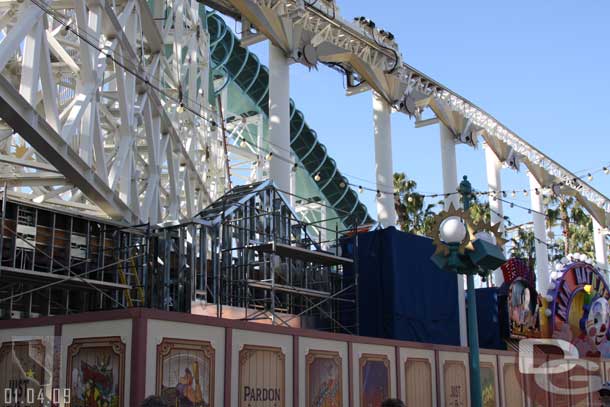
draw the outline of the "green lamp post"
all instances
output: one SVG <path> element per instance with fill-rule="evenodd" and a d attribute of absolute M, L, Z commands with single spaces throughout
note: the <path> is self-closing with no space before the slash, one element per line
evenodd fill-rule
<path fill-rule="evenodd" d="M 444 270 L 467 276 L 467 289 L 468 309 L 467 313 L 471 407 L 482 407 L 482 393 L 480 375 L 479 352 L 476 301 L 474 282 L 474 275 L 485 277 L 493 270 L 501 266 L 506 260 L 500 247 L 504 242 L 498 231 L 500 224 L 492 226 L 481 224 L 473 224 L 468 213 L 474 195 L 471 184 L 465 175 L 457 190 L 461 194 L 464 210 L 456 209 L 452 206 L 447 210 L 440 213 L 435 217 L 435 230 L 433 237 L 436 250 L 431 259 L 438 267 Z"/>

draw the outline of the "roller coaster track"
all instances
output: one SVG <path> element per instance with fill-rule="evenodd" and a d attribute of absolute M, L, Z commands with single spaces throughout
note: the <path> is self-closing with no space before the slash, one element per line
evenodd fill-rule
<path fill-rule="evenodd" d="M 392 39 L 383 37 L 382 32 L 366 21 L 347 21 L 341 17 L 337 6 L 333 1 L 319 0 L 309 3 L 302 0 L 201 0 L 206 4 L 254 28 L 254 34 L 246 33 L 250 38 L 267 38 L 290 54 L 294 54 L 306 45 L 319 49 L 323 46 L 335 50 L 329 54 L 319 56 L 319 62 L 340 68 L 350 76 L 359 78 L 361 83 L 348 90 L 348 94 L 372 89 L 380 94 L 397 110 L 420 119 L 423 111 L 428 108 L 434 112 L 438 120 L 450 128 L 459 142 L 465 139 L 474 146 L 478 137 L 482 137 L 502 162 L 517 170 L 522 162 L 543 187 L 553 187 L 554 191 L 575 196 L 602 225 L 609 225 L 610 200 L 573 173 L 530 144 L 491 115 L 462 96 L 403 61 L 397 45 Z M 299 33 L 298 39 L 293 33 L 291 38 L 286 32 Z"/>
<path fill-rule="evenodd" d="M 348 186 L 349 182 L 339 171 L 335 162 L 328 154 L 325 146 L 318 141 L 316 132 L 308 126 L 302 112 L 295 108 L 294 103 L 291 99 L 290 110 L 291 148 L 312 179 L 317 174 L 326 181 L 319 186 L 320 191 L 342 220 L 346 227 L 356 226 L 367 223 L 373 222 L 367 211 L 366 207 L 359 201 L 357 193 Z M 241 47 L 237 38 L 221 17 L 213 13 L 208 15 L 207 20 L 210 37 L 210 52 L 213 73 L 223 74 L 225 70 L 229 77 L 239 88 L 243 93 L 253 101 L 263 114 L 268 115 L 268 68 L 261 64 L 257 56 L 246 48 Z"/>

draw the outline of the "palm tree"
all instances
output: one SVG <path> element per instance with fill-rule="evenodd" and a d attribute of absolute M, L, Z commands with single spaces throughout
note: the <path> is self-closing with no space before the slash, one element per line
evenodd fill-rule
<path fill-rule="evenodd" d="M 472 220 L 475 224 L 480 223 L 491 226 L 491 211 L 489 201 L 481 202 L 477 200 L 470 206 L 469 214 Z"/>
<path fill-rule="evenodd" d="M 535 266 L 535 238 L 533 230 L 530 228 L 519 227 L 517 230 L 516 236 L 513 236 L 510 240 L 512 246 L 510 252 L 512 258 L 521 258 L 527 261 L 528 265 L 532 271 Z"/>
<path fill-rule="evenodd" d="M 558 251 L 557 258 L 561 253 L 562 257 L 572 252 L 580 252 L 592 257 L 594 253 L 593 230 L 591 218 L 586 213 L 578 201 L 573 197 L 552 195 L 546 199 L 548 208 L 546 212 L 547 224 L 547 228 L 550 229 L 559 225 L 562 231 L 562 239 L 557 239 L 555 243 L 563 243 L 563 250 Z"/>
<path fill-rule="evenodd" d="M 547 228 L 550 229 L 559 224 L 561 228 L 564 239 L 563 238 L 564 246 L 564 254 L 570 253 L 570 210 L 575 203 L 575 199 L 573 197 L 556 195 L 555 193 L 545 198 L 547 209 L 546 214 L 547 224 Z"/>
<path fill-rule="evenodd" d="M 398 223 L 401 230 L 408 233 L 430 236 L 433 223 L 432 221 L 435 214 L 434 208 L 437 204 L 426 204 L 424 196 L 416 192 L 417 185 L 416 181 L 407 178 L 404 173 L 395 173 L 393 179 L 395 195 L 395 206 L 398 217 Z"/>
<path fill-rule="evenodd" d="M 577 202 L 575 202 L 571 209 L 569 231 L 568 235 L 569 239 L 569 246 L 573 252 L 585 253 L 588 257 L 593 258 L 595 252 L 593 234 L 593 223 L 591 217 L 586 214 L 582 206 Z"/>

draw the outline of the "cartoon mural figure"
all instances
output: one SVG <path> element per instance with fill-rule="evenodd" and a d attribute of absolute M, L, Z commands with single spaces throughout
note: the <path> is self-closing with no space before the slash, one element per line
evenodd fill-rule
<path fill-rule="evenodd" d="M 176 391 L 179 404 L 182 407 L 191 407 L 201 405 L 203 398 L 201 385 L 199 379 L 199 366 L 198 362 L 194 362 L 192 366 L 195 373 L 193 374 L 189 368 L 184 368 L 184 374 L 179 378 L 179 382 L 176 386 Z M 194 376 L 195 380 L 192 380 Z"/>
<path fill-rule="evenodd" d="M 503 265 L 502 268 L 504 279 L 504 283 L 499 291 L 507 296 L 507 301 L 508 315 L 507 315 L 509 334 L 511 338 L 541 337 L 539 317 L 540 301 L 536 288 L 535 275 L 523 259 L 512 258 Z"/>
<path fill-rule="evenodd" d="M 321 407 L 324 406 L 333 407 L 336 405 L 332 402 L 336 397 L 338 389 L 337 382 L 335 378 L 336 373 L 334 364 L 329 360 L 324 367 L 326 371 L 323 380 L 320 384 L 317 396 L 313 402 L 313 406 Z"/>
<path fill-rule="evenodd" d="M 597 268 L 590 264 L 580 261 L 574 261 L 557 266 L 557 270 L 551 273 L 552 280 L 546 298 L 548 303 L 545 314 L 548 318 L 549 334 L 552 338 L 565 340 L 571 342 L 577 349 L 580 355 L 590 357 L 610 357 L 610 334 L 609 330 L 610 318 L 610 306 L 608 302 L 610 298 L 610 292 L 606 280 Z"/>
<path fill-rule="evenodd" d="M 162 397 L 169 406 L 176 407 L 208 407 L 213 406 L 214 396 L 214 378 L 212 373 L 214 369 L 214 350 L 210 342 L 179 339 L 165 338 L 158 346 L 157 373 L 157 394 Z"/>
<path fill-rule="evenodd" d="M 591 286 L 588 285 L 583 289 L 587 292 L 583 309 L 584 313 L 582 319 L 580 320 L 581 340 L 587 339 L 592 348 L 587 352 L 586 356 L 593 357 L 608 357 L 610 354 L 610 345 L 609 341 L 610 333 L 608 326 L 610 319 L 610 306 L 607 299 L 600 297 L 597 293 L 591 294 Z"/>
<path fill-rule="evenodd" d="M 361 389 L 360 398 L 360 407 L 375 407 L 381 405 L 383 401 L 389 397 L 390 377 L 390 365 L 388 357 L 384 355 L 363 354 L 360 360 Z"/>
<path fill-rule="evenodd" d="M 109 355 L 105 358 L 96 357 L 95 365 L 91 365 L 84 361 L 81 361 L 81 366 L 80 377 L 82 385 L 80 388 L 84 388 L 82 395 L 83 407 L 101 407 L 105 404 L 110 406 L 114 394 L 113 387 L 113 377 L 111 365 L 111 356 Z"/>
<path fill-rule="evenodd" d="M 68 361 L 66 382 L 70 390 L 70 406 L 77 407 L 118 407 L 123 405 L 125 346 L 120 337 L 103 337 L 99 338 L 76 338 L 68 348 Z"/>
<path fill-rule="evenodd" d="M 338 353 L 325 351 L 310 351 L 307 357 L 307 366 L 306 377 L 307 387 L 306 405 L 313 407 L 340 407 L 342 404 L 341 359 Z"/>
<path fill-rule="evenodd" d="M 511 326 L 516 330 L 523 332 L 530 329 L 534 329 L 537 323 L 537 308 L 535 303 L 532 303 L 532 298 L 530 292 L 530 288 L 521 280 L 516 280 L 511 287 Z"/>

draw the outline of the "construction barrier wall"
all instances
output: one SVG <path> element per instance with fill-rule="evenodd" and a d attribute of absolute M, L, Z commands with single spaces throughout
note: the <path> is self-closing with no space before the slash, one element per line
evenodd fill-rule
<path fill-rule="evenodd" d="M 219 406 L 378 406 L 385 397 L 401 398 L 409 406 L 453 407 L 470 405 L 468 355 L 466 348 L 380 339 L 273 326 L 156 310 L 131 309 L 19 320 L 0 321 L 0 384 L 5 405 L 16 405 L 27 397 L 36 396 L 30 405 L 44 405 L 37 400 L 41 393 L 57 402 L 70 401 L 70 406 L 136 406 L 148 395 L 158 394 L 174 405 Z M 610 379 L 610 362 L 591 360 L 583 382 L 569 382 L 568 374 L 528 376 L 520 373 L 518 356 L 514 352 L 481 350 L 481 377 L 485 406 L 570 405 L 600 405 L 597 396 L 598 383 Z M 550 383 L 568 390 L 563 394 L 544 385 Z M 538 362 L 549 362 L 549 355 L 538 358 L 537 365 L 546 368 Z"/>

